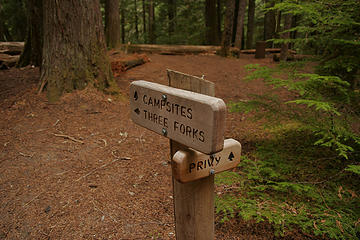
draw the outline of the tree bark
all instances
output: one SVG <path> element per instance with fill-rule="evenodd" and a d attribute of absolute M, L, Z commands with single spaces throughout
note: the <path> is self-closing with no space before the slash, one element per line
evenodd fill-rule
<path fill-rule="evenodd" d="M 135 13 L 134 11 L 135 19 L 135 37 L 138 42 L 139 36 L 138 21 L 137 5 L 137 0 L 134 0 L 134 7 Z"/>
<path fill-rule="evenodd" d="M 168 28 L 168 32 L 169 42 L 172 43 L 173 41 L 172 37 L 175 31 L 175 25 L 176 7 L 176 0 L 168 0 L 168 22 L 169 20 Z"/>
<path fill-rule="evenodd" d="M 27 0 L 27 23 L 28 21 L 27 35 L 24 49 L 20 57 L 19 61 L 17 65 L 19 67 L 23 67 L 28 65 L 41 66 L 42 60 L 43 35 L 43 5 L 42 0 Z"/>
<path fill-rule="evenodd" d="M 273 10 L 269 11 L 268 10 L 265 14 L 264 21 L 264 40 L 267 41 L 265 40 L 273 39 L 275 36 L 276 20 L 275 11 Z M 275 4 L 274 0 L 265 0 L 265 8 L 270 8 L 274 6 Z M 270 42 L 267 42 L 267 47 L 271 48 L 273 45 L 272 41 L 268 41 Z"/>
<path fill-rule="evenodd" d="M 237 24 L 235 41 L 234 46 L 240 49 L 242 48 L 243 38 L 243 30 L 244 22 L 247 0 L 239 0 L 239 6 L 237 20 Z"/>
<path fill-rule="evenodd" d="M 153 44 L 156 42 L 155 29 L 155 17 L 154 0 L 149 0 L 149 21 L 148 19 L 149 28 L 148 26 L 149 32 L 149 41 L 152 45 Z"/>
<path fill-rule="evenodd" d="M 205 15 L 206 35 L 206 44 L 211 45 L 217 45 L 219 42 L 218 36 L 217 31 L 218 33 L 217 24 L 217 17 L 216 0 L 206 0 L 205 5 Z"/>
<path fill-rule="evenodd" d="M 255 0 L 249 0 L 248 11 L 248 20 L 247 29 L 246 44 L 246 48 L 249 49 L 253 48 L 253 40 L 254 30 L 255 24 L 254 26 L 255 8 Z"/>
<path fill-rule="evenodd" d="M 5 18 L 2 13 L 3 13 L 3 9 L 1 3 L 0 6 L 0 41 L 7 42 L 7 41 L 11 41 L 12 39 L 10 35 L 9 29 L 7 27 L 5 23 Z"/>
<path fill-rule="evenodd" d="M 41 70 L 41 81 L 40 92 L 46 84 L 48 98 L 50 102 L 54 102 L 58 100 L 63 93 L 72 91 L 76 89 L 83 89 L 88 85 L 93 86 L 101 90 L 115 86 L 112 77 L 111 69 L 106 51 L 106 46 L 99 3 L 99 0 L 69 0 L 67 1 L 62 1 L 60 5 L 58 1 L 44 1 L 43 10 L 44 16 L 44 29 L 43 62 Z"/>
<path fill-rule="evenodd" d="M 221 0 L 217 0 L 217 28 L 218 44 L 222 43 L 221 42 L 221 38 L 222 34 L 221 28 L 222 24 L 222 9 Z"/>
<path fill-rule="evenodd" d="M 146 7 L 145 0 L 142 0 L 142 10 L 143 26 L 143 32 L 144 42 L 147 43 L 147 33 L 146 28 L 147 30 L 146 25 Z"/>
<path fill-rule="evenodd" d="M 125 29 L 125 2 L 126 1 L 122 0 L 121 5 L 120 15 L 121 21 L 121 41 L 124 45 L 125 41 L 125 34 L 126 36 Z"/>
<path fill-rule="evenodd" d="M 288 52 L 289 48 L 289 43 L 287 42 L 285 42 L 281 44 L 280 61 L 286 61 L 289 54 Z M 292 18 L 292 14 L 287 14 L 285 15 L 284 24 L 284 31 L 286 31 L 290 29 L 291 27 Z M 286 40 L 290 39 L 290 32 L 284 32 L 281 34 L 281 38 L 284 40 Z"/>
<path fill-rule="evenodd" d="M 113 49 L 111 48 L 116 48 L 119 46 L 120 42 L 120 25 L 119 4 L 119 0 L 106 0 L 105 5 L 105 31 L 107 43 L 108 48 Z"/>
<path fill-rule="evenodd" d="M 230 51 L 232 35 L 233 23 L 234 14 L 235 4 L 235 0 L 227 0 L 226 5 L 226 11 L 225 18 L 223 35 L 222 40 L 220 55 L 225 57 L 230 55 Z"/>

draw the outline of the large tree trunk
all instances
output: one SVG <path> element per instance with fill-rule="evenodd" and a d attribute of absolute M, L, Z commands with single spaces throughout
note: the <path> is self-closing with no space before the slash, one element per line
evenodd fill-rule
<path fill-rule="evenodd" d="M 265 13 L 264 22 L 264 40 L 267 40 L 272 39 L 275 37 L 276 23 L 276 19 L 275 12 L 274 10 L 270 10 Z M 274 0 L 265 0 L 265 9 L 273 7 L 275 4 Z M 271 48 L 273 45 L 272 41 L 268 41 L 270 42 L 267 42 L 267 47 Z"/>
<path fill-rule="evenodd" d="M 226 3 L 226 11 L 224 24 L 224 28 L 222 40 L 220 55 L 223 56 L 229 56 L 230 52 L 231 43 L 233 26 L 233 22 L 235 5 L 235 0 L 227 0 Z"/>
<path fill-rule="evenodd" d="M 168 22 L 169 20 L 168 30 L 169 42 L 172 43 L 172 37 L 174 33 L 175 29 L 175 25 L 176 7 L 176 0 L 168 0 Z"/>
<path fill-rule="evenodd" d="M 18 63 L 18 67 L 23 67 L 28 65 L 41 66 L 42 61 L 43 33 L 43 5 L 42 0 L 27 0 L 27 21 L 28 23 L 27 36 L 24 49 L 21 55 Z"/>
<path fill-rule="evenodd" d="M 43 9 L 44 17 L 44 29 L 43 62 L 41 70 L 41 82 L 40 91 L 46 85 L 48 98 L 50 102 L 57 101 L 64 92 L 70 92 L 75 89 L 83 89 L 89 85 L 97 88 L 103 90 L 113 84 L 111 69 L 106 51 L 106 47 L 99 3 L 99 0 L 69 0 L 67 1 L 62 1 L 60 5 L 58 1 L 44 1 Z"/>
<path fill-rule="evenodd" d="M 205 6 L 205 10 L 206 36 L 206 44 L 211 45 L 215 45 L 219 44 L 217 24 L 217 17 L 216 0 L 206 0 Z"/>
<path fill-rule="evenodd" d="M 280 61 L 286 61 L 287 58 L 289 54 L 288 52 L 289 48 L 289 43 L 287 42 L 285 42 L 281 44 Z M 284 31 L 286 31 L 290 29 L 291 27 L 292 18 L 292 14 L 287 14 L 285 15 L 284 24 Z M 284 32 L 281 34 L 281 38 L 284 40 L 286 40 L 290 39 L 290 32 Z"/>
<path fill-rule="evenodd" d="M 148 22 L 149 26 L 149 41 L 152 45 L 153 44 L 156 42 L 155 29 L 155 15 L 154 0 L 149 0 L 149 18 Z"/>
<path fill-rule="evenodd" d="M 255 24 L 254 26 L 255 8 L 255 0 L 249 0 L 248 11 L 248 18 L 247 29 L 246 44 L 246 48 L 249 49 L 253 48 L 253 39 Z"/>
<path fill-rule="evenodd" d="M 119 0 L 106 0 L 105 5 L 105 29 L 107 44 L 108 48 L 116 48 L 119 46 L 120 42 L 120 25 L 119 4 Z"/>
<path fill-rule="evenodd" d="M 243 38 L 243 30 L 244 22 L 247 0 L 239 0 L 239 5 L 237 19 L 237 24 L 235 41 L 234 46 L 240 49 L 242 48 Z"/>

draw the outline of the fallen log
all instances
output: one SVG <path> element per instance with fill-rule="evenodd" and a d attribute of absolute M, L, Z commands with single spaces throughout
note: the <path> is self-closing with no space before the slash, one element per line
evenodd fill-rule
<path fill-rule="evenodd" d="M 117 51 L 111 51 L 110 53 L 109 51 L 109 56 L 113 73 L 115 77 L 119 76 L 121 73 L 126 71 L 132 68 L 143 64 L 147 62 L 149 62 L 149 60 L 145 54 L 124 55 L 124 53 Z"/>
<path fill-rule="evenodd" d="M 15 53 L 13 52 L 19 53 L 17 54 L 9 54 L 12 55 L 16 55 L 20 54 L 23 51 L 24 47 L 24 42 L 0 42 L 0 49 L 1 53 L 9 52 L 11 53 Z"/>
<path fill-rule="evenodd" d="M 296 54 L 289 54 L 287 57 L 286 61 L 299 61 L 307 59 L 314 57 L 315 56 L 310 55 Z M 273 61 L 278 62 L 280 61 L 280 54 L 274 54 L 273 57 Z"/>
<path fill-rule="evenodd" d="M 279 48 L 266 48 L 265 51 L 267 53 L 272 53 L 270 54 L 276 53 L 280 53 L 281 49 Z M 254 54 L 256 53 L 256 49 L 247 49 L 245 50 L 241 50 L 240 53 L 243 54 Z M 296 51 L 293 50 L 289 50 L 289 53 L 294 54 L 296 54 Z"/>
<path fill-rule="evenodd" d="M 0 68 L 1 70 L 8 69 L 15 66 L 17 62 L 18 61 L 20 56 L 19 55 L 15 56 L 13 56 L 5 54 L 0 54 Z"/>
<path fill-rule="evenodd" d="M 214 54 L 221 49 L 219 46 L 208 46 L 186 45 L 160 45 L 138 44 L 125 44 L 120 47 L 126 52 L 133 53 L 139 52 L 154 53 L 155 53 L 167 55 L 176 55 L 193 54 L 212 53 Z"/>
<path fill-rule="evenodd" d="M 143 44 L 124 44 L 119 48 L 126 53 L 149 53 L 153 54 L 153 53 L 165 55 L 176 55 L 197 54 L 215 54 L 219 52 L 221 48 L 220 46 L 213 46 L 191 45 L 165 45 Z M 241 50 L 232 46 L 230 50 L 233 56 L 238 56 L 240 51 L 241 54 L 255 54 L 257 50 L 253 49 Z M 268 48 L 264 50 L 267 53 L 280 53 L 281 49 L 279 48 Z M 296 54 L 296 51 L 292 50 L 289 50 L 289 53 Z"/>

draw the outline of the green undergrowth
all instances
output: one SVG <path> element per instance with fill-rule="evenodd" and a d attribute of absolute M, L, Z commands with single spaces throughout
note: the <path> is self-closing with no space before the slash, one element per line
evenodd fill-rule
<path fill-rule="evenodd" d="M 283 235 L 293 229 L 299 229 L 308 234 L 334 239 L 360 239 L 360 135 L 359 131 L 360 115 L 360 93 L 351 89 L 349 83 L 336 76 L 327 76 L 305 73 L 301 70 L 306 61 L 289 64 L 281 64 L 274 68 L 263 67 L 258 65 L 249 65 L 248 68 L 251 73 L 246 80 L 260 79 L 273 88 L 264 95 L 251 95 L 248 100 L 229 104 L 230 111 L 242 114 L 251 113 L 254 119 L 265 119 L 264 130 L 269 136 L 265 139 L 256 139 L 256 149 L 245 153 L 236 171 L 223 173 L 216 176 L 216 185 L 226 185 L 227 192 L 216 197 L 216 211 L 222 222 L 237 217 L 247 220 L 266 221 L 274 225 L 276 235 Z M 284 90 L 289 93 L 284 95 Z"/>
<path fill-rule="evenodd" d="M 233 190 L 216 198 L 216 212 L 221 217 L 221 221 L 226 221 L 235 217 L 240 217 L 246 220 L 267 221 L 273 224 L 276 234 L 282 235 L 294 228 L 300 229 L 304 232 L 311 234 L 329 237 L 335 239 L 357 239 L 360 232 L 360 203 L 359 194 L 360 178 L 354 173 L 346 171 L 347 163 L 338 159 L 336 152 L 313 145 L 313 141 L 316 136 L 309 132 L 299 131 L 295 129 L 277 130 L 272 139 L 258 141 L 256 152 L 243 156 L 236 172 L 225 172 L 216 176 L 216 184 L 229 186 Z"/>

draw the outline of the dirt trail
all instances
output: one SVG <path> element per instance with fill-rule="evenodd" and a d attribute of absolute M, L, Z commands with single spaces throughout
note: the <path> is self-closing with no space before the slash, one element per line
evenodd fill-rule
<path fill-rule="evenodd" d="M 129 109 L 128 102 L 90 89 L 84 91 L 67 94 L 56 104 L 48 104 L 45 94 L 36 95 L 38 69 L 27 68 L 22 70 L 13 69 L 0 72 L 0 239 L 175 239 L 171 177 L 168 140 L 133 124 L 129 117 Z M 132 69 L 116 78 L 124 96 L 128 96 L 129 84 L 134 80 L 144 80 L 167 84 L 166 75 L 167 68 L 199 76 L 205 75 L 205 79 L 212 81 L 216 84 L 216 95 L 227 103 L 232 100 L 247 99 L 248 93 L 263 93 L 267 88 L 259 81 L 248 83 L 242 81 L 245 75 L 244 65 L 252 63 L 272 64 L 270 58 L 256 60 L 251 56 L 243 56 L 239 59 L 226 59 L 215 56 L 172 56 L 150 55 L 150 62 Z M 234 220 L 222 225 L 216 223 L 216 231 L 217 239 L 274 239 L 273 230 L 269 224 L 238 223 Z M 238 114 L 227 114 L 226 138 L 234 138 L 242 142 L 257 135 L 257 127 Z"/>

